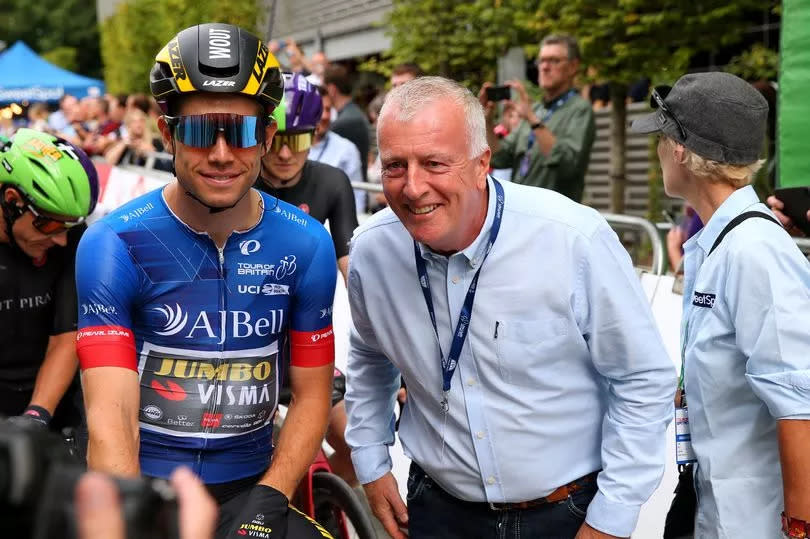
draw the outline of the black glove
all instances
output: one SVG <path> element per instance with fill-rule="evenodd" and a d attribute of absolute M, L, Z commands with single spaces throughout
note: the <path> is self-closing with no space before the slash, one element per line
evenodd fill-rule
<path fill-rule="evenodd" d="M 9 417 L 8 421 L 13 424 L 22 428 L 47 428 L 48 425 L 51 419 L 50 413 L 42 407 L 32 405 L 27 407 L 22 415 Z"/>
<path fill-rule="evenodd" d="M 285 539 L 287 531 L 287 519 L 289 508 L 289 500 L 283 493 L 269 486 L 259 484 L 253 487 L 244 507 L 235 520 L 232 528 L 226 539 L 243 539 L 251 536 L 250 531 L 261 532 L 252 536 L 261 537 L 268 537 L 274 539 Z"/>

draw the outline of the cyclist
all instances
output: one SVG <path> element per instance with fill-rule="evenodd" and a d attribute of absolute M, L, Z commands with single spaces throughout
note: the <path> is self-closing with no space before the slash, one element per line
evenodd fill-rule
<path fill-rule="evenodd" d="M 352 189 L 348 177 L 341 169 L 307 159 L 314 132 L 321 120 L 322 110 L 322 100 L 319 91 L 299 74 L 284 74 L 285 84 L 285 97 L 273 114 L 279 129 L 271 144 L 271 150 L 263 159 L 262 175 L 256 184 L 258 188 L 300 208 L 322 223 L 328 219 L 337 258 L 337 264 L 345 280 L 348 266 L 348 244 L 354 230 L 358 225 Z M 357 485 L 349 449 L 343 435 L 347 421 L 343 401 L 345 390 L 345 377 L 336 368 L 335 373 L 331 414 L 326 439 L 335 451 L 329 459 L 332 470 L 351 485 Z"/>
<path fill-rule="evenodd" d="M 334 353 L 331 312 L 336 276 L 333 245 L 325 228 L 297 208 L 251 188 L 259 174 L 261 157 L 276 130 L 269 116 L 280 100 L 283 88 L 278 63 L 259 39 L 239 27 L 211 22 L 182 30 L 159 52 L 150 75 L 151 90 L 165 114 L 158 121 L 165 147 L 173 154 L 175 179 L 164 187 L 136 199 L 101 219 L 83 238 L 76 261 L 79 300 L 99 307 L 80 316 L 77 344 L 83 376 L 89 431 L 88 463 L 90 468 L 124 476 L 168 477 L 175 468 L 184 464 L 198 474 L 220 506 L 218 537 L 264 536 L 319 537 L 328 535 L 287 503 L 319 448 L 325 430 L 330 401 Z M 271 442 L 281 365 L 287 360 L 293 399 L 276 449 Z M 290 359 L 278 358 L 289 346 Z"/>
<path fill-rule="evenodd" d="M 41 426 L 50 425 L 55 430 L 80 424 L 81 399 L 75 375 L 78 364 L 75 351 L 77 308 L 74 280 L 74 260 L 78 242 L 85 228 L 83 221 L 94 209 L 98 194 L 97 172 L 83 151 L 68 142 L 52 135 L 21 128 L 11 141 L 0 141 L 0 276 L 0 415 L 13 417 L 15 422 Z"/>
<path fill-rule="evenodd" d="M 348 245 L 354 230 L 358 225 L 355 203 L 350 181 L 346 174 L 338 168 L 308 159 L 315 129 L 321 121 L 322 111 L 322 100 L 317 88 L 310 84 L 301 74 L 285 74 L 285 98 L 273 114 L 279 129 L 271 144 L 271 148 L 262 161 L 262 173 L 255 187 L 298 207 L 322 223 L 328 220 L 337 258 L 338 267 L 345 280 L 348 268 Z"/>

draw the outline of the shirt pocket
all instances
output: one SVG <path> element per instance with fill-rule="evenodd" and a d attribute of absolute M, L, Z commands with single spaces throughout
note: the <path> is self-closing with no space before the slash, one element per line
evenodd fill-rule
<path fill-rule="evenodd" d="M 568 333 L 568 326 L 564 317 L 550 317 L 550 318 L 530 320 L 500 319 L 496 321 L 496 344 L 498 367 L 504 381 L 515 386 L 528 387 L 535 387 L 543 369 L 543 364 L 555 357 L 561 352 Z"/>

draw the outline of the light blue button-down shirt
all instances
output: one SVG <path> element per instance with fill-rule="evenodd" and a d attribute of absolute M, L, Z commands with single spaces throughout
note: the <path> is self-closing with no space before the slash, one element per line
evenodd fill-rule
<path fill-rule="evenodd" d="M 748 219 L 728 233 L 710 257 L 709 252 L 722 230 L 734 217 L 748 210 L 769 213 L 750 186 L 735 191 L 717 210 L 703 229 L 685 244 L 685 271 L 682 331 L 686 390 L 692 441 L 698 462 L 696 471 L 698 502 L 695 538 L 767 539 L 781 537 L 780 513 L 783 509 L 783 494 L 777 435 L 777 419 L 810 419 L 810 265 L 786 232 L 774 223 L 758 218 Z"/>
<path fill-rule="evenodd" d="M 340 169 L 346 174 L 351 182 L 364 182 L 362 168 L 365 158 L 361 159 L 360 153 L 356 146 L 350 140 L 331 131 L 327 131 L 323 139 L 311 147 L 308 158 Z M 359 212 L 365 211 L 367 202 L 367 191 L 355 188 L 354 193 L 356 207 Z"/>
<path fill-rule="evenodd" d="M 579 477 L 600 469 L 599 491 L 588 509 L 587 520 L 592 526 L 618 536 L 631 535 L 641 506 L 657 486 L 664 470 L 666 426 L 672 420 L 676 378 L 629 257 L 604 219 L 595 211 L 548 190 L 504 183 L 505 207 L 499 236 L 481 271 L 468 334 L 449 393 L 449 411 L 445 416 L 440 407 L 442 383 L 439 348 L 417 278 L 412 237 L 389 208 L 374 215 L 356 231 L 350 254 L 349 293 L 353 324 L 348 364 L 346 400 L 349 420 L 346 436 L 360 482 L 367 483 L 379 478 L 392 468 L 387 446 L 393 443 L 392 419 L 400 371 L 408 385 L 408 398 L 399 431 L 405 452 L 453 496 L 469 501 L 514 502 L 536 499 Z M 429 276 L 442 349 L 447 352 L 468 287 L 482 260 L 494 213 L 495 197 L 490 195 L 487 218 L 477 239 L 463 251 L 446 258 L 421 245 Z"/>

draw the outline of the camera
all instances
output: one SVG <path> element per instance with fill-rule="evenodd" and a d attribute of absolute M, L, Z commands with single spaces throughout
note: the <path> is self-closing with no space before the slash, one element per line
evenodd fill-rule
<path fill-rule="evenodd" d="M 85 471 L 84 466 L 70 451 L 65 441 L 57 434 L 38 427 L 23 427 L 0 419 L 0 537 L 13 537 L 39 539 L 58 537 L 73 539 L 78 537 L 74 498 L 76 485 Z M 114 478 L 119 491 L 127 539 L 173 539 L 179 537 L 176 499 L 168 483 L 162 480 L 142 478 L 136 479 Z"/>
<path fill-rule="evenodd" d="M 492 101 L 496 101 L 509 100 L 511 97 L 511 86 L 493 86 L 486 89 L 486 94 L 487 100 Z"/>

